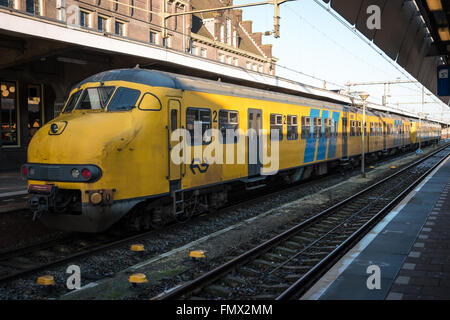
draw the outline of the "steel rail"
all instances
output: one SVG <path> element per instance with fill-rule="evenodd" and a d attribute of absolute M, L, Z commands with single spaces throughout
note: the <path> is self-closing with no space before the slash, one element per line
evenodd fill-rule
<path fill-rule="evenodd" d="M 410 169 L 422 163 L 447 148 L 450 144 L 446 144 L 440 148 L 391 175 L 338 203 L 316 215 L 306 220 L 260 245 L 244 253 L 222 265 L 210 271 L 191 281 L 173 288 L 155 297 L 154 299 L 161 300 L 175 299 L 205 287 L 219 279 L 233 270 L 249 262 L 252 258 L 260 255 L 274 247 L 281 242 L 287 239 L 292 235 L 297 233 L 302 229 L 312 224 L 325 216 L 329 213 L 345 205 L 364 194 L 374 189 L 378 186 L 396 177 Z M 280 298 L 285 299 L 291 295 L 297 287 L 293 287 Z M 448 157 L 446 156 L 441 161 Z"/>

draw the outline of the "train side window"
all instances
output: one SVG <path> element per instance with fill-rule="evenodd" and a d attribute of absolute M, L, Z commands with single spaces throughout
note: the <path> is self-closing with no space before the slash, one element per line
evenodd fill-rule
<path fill-rule="evenodd" d="M 350 136 L 356 136 L 356 128 L 355 121 L 351 120 L 353 121 L 350 121 Z"/>
<path fill-rule="evenodd" d="M 361 125 L 361 121 L 357 121 L 357 136 L 361 136 L 362 132 Z"/>
<path fill-rule="evenodd" d="M 239 128 L 239 113 L 236 111 L 219 110 L 219 129 L 221 133 L 220 138 L 222 144 L 230 144 L 237 143 L 239 138 L 235 133 Z M 229 130 L 233 137 L 234 135 L 234 141 L 227 141 L 227 130 Z M 254 116 L 251 113 L 250 116 Z"/>
<path fill-rule="evenodd" d="M 160 111 L 162 108 L 162 104 L 159 98 L 153 94 L 146 92 L 140 101 L 138 106 L 139 110 L 148 111 Z M 110 107 L 107 108 L 110 109 Z"/>
<path fill-rule="evenodd" d="M 313 135 L 315 139 L 318 139 L 322 137 L 322 118 L 314 118 L 313 123 L 314 124 Z"/>
<path fill-rule="evenodd" d="M 89 88 L 84 91 L 83 95 L 79 104 L 77 108 L 79 110 L 104 110 L 113 93 L 115 88 L 113 87 L 99 87 L 97 88 Z"/>
<path fill-rule="evenodd" d="M 309 117 L 302 117 L 301 122 L 301 138 L 306 140 L 311 138 L 311 118 Z"/>
<path fill-rule="evenodd" d="M 280 114 L 271 114 L 270 117 L 270 131 L 271 129 L 270 136 L 272 141 L 272 131 L 278 131 L 279 135 L 279 141 L 282 141 L 283 139 L 283 116 Z"/>
<path fill-rule="evenodd" d="M 171 109 L 171 131 L 173 132 L 178 129 L 178 110 L 173 109 L 172 111 Z"/>
<path fill-rule="evenodd" d="M 287 139 L 290 140 L 298 140 L 298 116 L 288 115 L 287 120 Z"/>
<path fill-rule="evenodd" d="M 338 121 L 333 121 L 334 126 L 333 126 L 334 128 L 334 130 L 333 135 L 336 137 L 338 137 L 338 123 L 339 125 Z"/>
<path fill-rule="evenodd" d="M 327 118 L 327 119 L 322 120 L 324 121 L 324 127 L 325 137 L 327 138 L 331 138 L 332 134 L 332 120 Z"/>
<path fill-rule="evenodd" d="M 205 136 L 205 132 L 210 129 L 212 125 L 211 120 L 211 109 L 192 108 L 188 108 L 186 112 L 186 127 L 191 136 L 190 145 L 197 145 L 208 144 L 212 141 L 210 136 Z M 196 141 L 194 132 L 196 124 L 201 126 L 201 141 Z"/>
<path fill-rule="evenodd" d="M 121 87 L 116 90 L 116 91 L 108 106 L 108 111 L 124 111 L 131 110 L 136 107 L 137 102 L 141 94 L 141 91 L 133 89 Z"/>
<path fill-rule="evenodd" d="M 373 136 L 374 128 L 374 124 L 372 121 L 370 124 L 370 136 Z"/>

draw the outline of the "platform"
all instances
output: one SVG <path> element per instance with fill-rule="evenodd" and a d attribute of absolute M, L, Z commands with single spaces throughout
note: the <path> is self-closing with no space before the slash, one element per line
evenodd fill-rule
<path fill-rule="evenodd" d="M 379 300 L 450 299 L 450 157 L 440 165 L 374 228 L 306 293 L 301 300 Z M 369 266 L 378 266 L 380 271 L 380 279 L 381 287 L 369 289 L 367 282 L 374 272 L 368 272 Z"/>
<path fill-rule="evenodd" d="M 27 187 L 27 180 L 21 176 L 20 172 L 13 171 L 15 172 L 0 172 L 0 213 L 23 209 L 27 207 L 28 196 Z"/>

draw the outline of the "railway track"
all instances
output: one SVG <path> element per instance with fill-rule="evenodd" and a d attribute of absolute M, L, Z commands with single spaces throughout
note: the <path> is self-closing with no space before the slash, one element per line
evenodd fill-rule
<path fill-rule="evenodd" d="M 303 222 L 266 242 L 248 251 L 242 253 L 237 257 L 191 281 L 171 289 L 154 298 L 159 300 L 174 299 L 264 299 L 277 300 L 297 298 L 303 293 L 341 257 L 404 197 L 450 155 L 450 146 L 447 145 L 360 192 Z"/>
<path fill-rule="evenodd" d="M 69 234 L 63 237 L 8 251 L 0 251 L 0 283 L 9 281 L 72 261 L 76 259 L 89 256 L 104 251 L 125 245 L 133 241 L 137 241 L 147 238 L 153 234 L 154 230 L 142 232 L 116 236 L 108 234 L 88 235 L 90 234 Z M 284 194 L 292 190 L 299 188 L 299 184 L 278 188 L 270 188 L 263 193 L 257 192 L 250 196 L 240 199 L 226 207 L 219 210 L 222 212 L 233 211 L 234 209 L 239 208 L 246 204 L 251 204 L 255 201 L 260 201 L 275 196 Z M 327 179 L 330 176 L 325 176 L 302 183 L 301 186 L 306 187 Z M 390 160 L 384 159 L 382 163 Z M 168 231 L 171 226 L 167 226 Z"/>

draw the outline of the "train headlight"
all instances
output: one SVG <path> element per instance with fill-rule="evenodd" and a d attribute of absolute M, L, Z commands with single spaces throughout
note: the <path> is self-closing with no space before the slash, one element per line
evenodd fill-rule
<path fill-rule="evenodd" d="M 52 124 L 50 129 L 52 134 L 57 134 L 59 130 L 59 128 L 57 124 Z"/>
<path fill-rule="evenodd" d="M 72 169 L 71 173 L 73 178 L 76 179 L 78 179 L 80 175 L 80 173 L 79 169 L 75 169 L 77 168 L 73 169 Z"/>
<path fill-rule="evenodd" d="M 36 169 L 34 167 L 30 167 L 28 170 L 29 174 L 29 176 L 34 176 L 36 173 Z"/>

